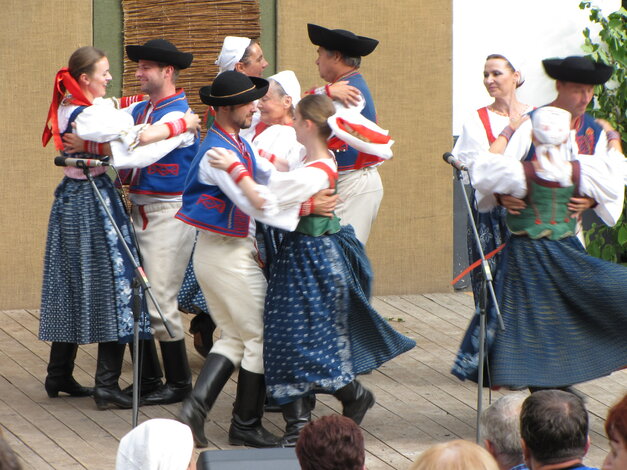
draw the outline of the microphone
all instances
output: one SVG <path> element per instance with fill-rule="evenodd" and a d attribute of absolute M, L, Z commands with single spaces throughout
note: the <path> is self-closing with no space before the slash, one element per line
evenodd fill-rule
<path fill-rule="evenodd" d="M 105 161 L 94 159 L 72 158 L 71 157 L 57 156 L 54 160 L 54 164 L 57 166 L 66 167 L 89 168 L 105 166 L 111 165 Z"/>
<path fill-rule="evenodd" d="M 443 154 L 443 160 L 454 167 L 456 169 L 460 171 L 467 171 L 468 169 L 467 165 L 466 165 L 458 159 L 454 157 L 453 153 L 447 152 Z"/>

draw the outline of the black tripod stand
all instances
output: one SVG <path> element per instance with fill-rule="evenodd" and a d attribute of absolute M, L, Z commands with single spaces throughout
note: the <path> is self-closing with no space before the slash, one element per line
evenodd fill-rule
<path fill-rule="evenodd" d="M 488 298 L 488 292 L 494 305 L 500 330 L 504 330 L 504 325 L 494 290 L 491 269 L 483 251 L 470 203 L 463 180 L 463 172 L 466 168 L 460 169 L 455 167 L 456 178 L 459 183 L 464 200 L 469 220 L 469 225 L 472 229 L 474 241 L 480 254 L 481 264 L 481 286 L 479 302 L 479 345 L 477 393 L 476 443 L 481 444 L 480 427 L 480 418 L 482 410 L 483 398 L 484 366 L 486 353 L 485 349 L 486 335 L 486 321 Z"/>
<path fill-rule="evenodd" d="M 139 363 L 140 359 L 139 338 L 139 323 L 142 307 L 142 302 L 140 293 L 142 289 L 150 298 L 157 310 L 169 335 L 173 338 L 174 336 L 169 323 L 164 316 L 158 303 L 152 292 L 150 283 L 142 267 L 135 258 L 122 233 L 101 194 L 90 172 L 90 167 L 99 166 L 108 166 L 108 163 L 96 160 L 80 159 L 76 159 L 76 167 L 81 168 L 87 179 L 90 183 L 94 192 L 112 225 L 133 267 L 134 275 L 132 284 L 133 292 L 132 303 L 133 319 L 134 323 L 133 330 L 133 387 L 132 410 L 132 427 L 137 427 L 139 406 L 139 388 L 140 376 Z"/>

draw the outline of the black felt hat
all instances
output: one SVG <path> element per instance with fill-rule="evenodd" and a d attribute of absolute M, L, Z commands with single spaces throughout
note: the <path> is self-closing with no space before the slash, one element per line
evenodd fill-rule
<path fill-rule="evenodd" d="M 212 85 L 200 88 L 199 92 L 201 100 L 205 104 L 213 106 L 225 106 L 242 104 L 251 102 L 260 98 L 266 94 L 268 90 L 269 82 L 263 78 L 251 77 L 236 71 L 227 71 L 218 75 L 214 80 Z"/>
<path fill-rule="evenodd" d="M 350 57 L 361 57 L 370 54 L 378 46 L 379 40 L 357 35 L 347 30 L 337 29 L 331 30 L 315 24 L 307 24 L 310 41 L 314 44 L 332 51 L 338 51 Z"/>
<path fill-rule="evenodd" d="M 126 52 L 129 59 L 135 62 L 142 60 L 148 60 L 167 64 L 175 66 L 181 69 L 186 69 L 191 65 L 193 58 L 192 54 L 179 51 L 172 43 L 164 39 L 153 39 L 146 42 L 143 46 L 137 45 L 126 45 Z"/>
<path fill-rule="evenodd" d="M 570 56 L 563 59 L 560 58 L 546 59 L 542 61 L 545 71 L 551 78 L 562 81 L 596 85 L 605 83 L 612 76 L 613 68 L 601 62 L 596 62 L 589 58 L 582 56 Z"/>

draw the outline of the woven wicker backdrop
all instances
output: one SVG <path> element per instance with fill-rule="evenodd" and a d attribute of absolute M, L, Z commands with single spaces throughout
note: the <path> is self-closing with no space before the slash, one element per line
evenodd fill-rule
<path fill-rule="evenodd" d="M 291 69 L 295 71 L 304 90 L 321 83 L 315 63 L 317 49 L 309 41 L 306 28 L 308 21 L 332 28 L 349 29 L 357 34 L 377 38 L 381 42 L 372 54 L 363 58 L 361 69 L 373 94 L 380 126 L 390 130 L 396 142 L 394 159 L 383 164 L 380 171 L 383 180 L 385 195 L 367 247 L 375 271 L 375 293 L 379 295 L 443 291 L 448 290 L 452 269 L 452 219 L 451 168 L 442 162 L 441 155 L 451 148 L 452 63 L 452 3 L 429 0 L 399 0 L 384 2 L 377 0 L 318 0 L 314 2 L 295 0 L 277 0 L 277 70 Z"/>
<path fill-rule="evenodd" d="M 176 85 L 185 89 L 190 106 L 197 112 L 203 112 L 206 107 L 200 100 L 198 94 L 199 87 L 211 84 L 219 69 L 214 63 L 220 51 L 225 36 L 242 36 L 256 39 L 260 37 L 259 6 L 257 0 L 123 0 L 124 24 L 124 45 L 143 44 L 149 39 L 164 38 L 176 45 L 181 51 L 193 53 L 194 59 L 191 67 L 182 71 Z M 124 56 L 123 95 L 139 93 L 137 81 L 134 76 L 137 65 Z"/>

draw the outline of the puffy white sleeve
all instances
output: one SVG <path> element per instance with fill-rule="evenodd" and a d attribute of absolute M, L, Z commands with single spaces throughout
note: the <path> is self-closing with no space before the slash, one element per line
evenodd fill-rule
<path fill-rule="evenodd" d="M 479 152 L 487 150 L 489 146 L 485 131 L 476 124 L 481 121 L 478 119 L 469 118 L 463 125 L 461 134 L 459 136 L 452 151 L 453 155 L 467 165 L 472 161 Z"/>
<path fill-rule="evenodd" d="M 607 225 L 612 226 L 616 224 L 622 213 L 624 203 L 625 185 L 625 176 L 627 169 L 627 162 L 622 154 L 614 150 L 613 154 L 609 151 L 604 158 L 597 155 L 578 155 L 577 159 L 581 166 L 581 174 L 579 192 L 583 195 L 593 198 L 597 204 L 593 210 Z"/>
<path fill-rule="evenodd" d="M 518 198 L 523 198 L 527 193 L 526 180 L 522 163 L 515 157 L 492 153 L 484 151 L 478 153 L 469 164 L 469 178 L 476 191 L 477 204 L 479 211 L 486 212 L 498 205 L 494 194 L 508 194 Z"/>
<path fill-rule="evenodd" d="M 130 132 L 135 126 L 132 116 L 126 112 L 116 108 L 113 100 L 95 99 L 93 105 L 87 107 L 75 118 L 75 132 L 80 138 L 101 143 L 108 142 L 119 138 L 122 132 Z"/>
<path fill-rule="evenodd" d="M 289 231 L 293 231 L 299 223 L 300 204 L 282 206 L 278 203 L 277 198 L 264 184 L 258 184 L 256 188 L 260 195 L 266 202 L 262 210 L 254 207 L 243 192 L 227 172 L 213 167 L 209 164 L 209 158 L 206 154 L 200 161 L 198 180 L 206 184 L 218 186 L 231 201 L 240 209 L 248 215 L 261 222 Z M 267 179 L 276 174 L 288 174 L 275 171 L 273 165 L 267 161 L 259 158 L 256 169 L 257 183 L 262 179 Z"/>
<path fill-rule="evenodd" d="M 292 126 L 278 125 L 274 125 L 269 127 L 257 136 L 252 143 L 254 148 L 258 151 L 263 151 L 288 161 L 290 170 L 298 167 L 304 156 L 304 148 L 296 139 L 295 131 Z"/>
<path fill-rule="evenodd" d="M 512 136 L 508 143 L 504 153 L 505 155 L 510 156 L 519 160 L 523 160 L 528 153 L 532 142 L 532 126 L 531 119 L 524 121 Z"/>

